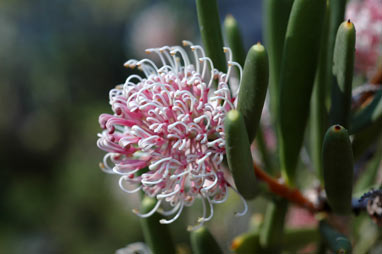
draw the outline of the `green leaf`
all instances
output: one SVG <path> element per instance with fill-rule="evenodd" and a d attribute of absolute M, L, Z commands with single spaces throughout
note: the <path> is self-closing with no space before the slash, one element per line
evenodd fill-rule
<path fill-rule="evenodd" d="M 261 156 L 262 161 L 264 165 L 266 172 L 270 174 L 270 175 L 274 175 L 278 172 L 277 171 L 273 165 L 273 161 L 271 159 L 271 155 L 268 149 L 264 135 L 263 129 L 260 122 L 258 129 L 255 140 L 256 140 L 257 148 L 259 149 Z"/>
<path fill-rule="evenodd" d="M 349 21 L 345 21 L 339 26 L 334 49 L 333 64 L 333 74 L 336 78 L 334 84 L 332 85 L 331 104 L 331 109 L 330 114 L 331 124 L 339 124 L 349 129 L 351 102 L 351 96 L 353 73 L 354 67 L 355 45 L 355 37 L 356 35 L 354 25 Z"/>
<path fill-rule="evenodd" d="M 223 253 L 223 252 L 213 236 L 212 235 L 208 230 L 207 228 L 203 226 L 203 227 L 191 232 L 191 239 L 192 253 L 199 254 L 219 254 Z"/>
<path fill-rule="evenodd" d="M 326 0 L 295 0 L 292 7 L 285 39 L 282 62 L 280 80 L 279 115 L 278 113 L 279 125 L 278 134 L 280 150 L 281 167 L 281 171 L 288 184 L 295 185 L 295 176 L 299 153 L 301 148 L 309 113 L 310 101 L 317 65 L 326 7 Z"/>
<path fill-rule="evenodd" d="M 228 44 L 232 51 L 233 56 L 233 60 L 237 62 L 242 66 L 244 65 L 246 54 L 245 56 L 245 52 L 240 32 L 238 25 L 236 21 L 232 15 L 228 15 L 225 20 L 224 25 L 226 37 L 228 41 Z M 262 161 L 264 162 L 265 168 L 269 173 L 273 172 L 273 169 L 269 154 L 264 138 L 260 122 L 258 128 L 256 132 L 256 141 L 260 152 L 262 156 Z M 255 101 L 256 105 L 258 103 Z"/>
<path fill-rule="evenodd" d="M 350 241 L 344 235 L 340 233 L 336 230 L 331 227 L 328 223 L 324 221 L 320 221 L 319 225 L 319 229 L 322 236 L 324 240 L 328 246 L 330 250 L 337 254 L 348 254 L 352 253 L 352 246 Z"/>
<path fill-rule="evenodd" d="M 238 104 L 237 108 L 244 118 L 246 128 L 248 135 L 249 141 L 251 144 L 255 137 L 259 125 L 268 85 L 268 78 L 269 74 L 268 69 L 268 57 L 265 49 L 259 42 L 258 44 L 253 45 L 248 52 L 245 62 L 240 88 L 238 99 Z"/>
<path fill-rule="evenodd" d="M 170 254 L 175 253 L 175 246 L 170 233 L 168 226 L 160 223 L 161 216 L 157 213 L 154 214 L 147 218 L 140 219 L 145 241 L 148 245 L 153 253 L 154 254 Z M 156 200 L 152 198 L 146 197 L 142 201 L 142 207 L 141 212 L 144 214 L 150 212 L 154 208 L 156 204 Z"/>
<path fill-rule="evenodd" d="M 369 189 L 374 185 L 376 184 L 376 181 L 378 177 L 378 174 L 380 163 L 382 159 L 382 138 L 380 137 L 379 137 L 377 146 L 373 158 L 372 158 L 366 163 L 365 168 L 361 173 L 360 177 L 357 180 L 356 184 L 354 188 L 354 192 L 357 193 L 364 192 Z"/>
<path fill-rule="evenodd" d="M 226 37 L 228 44 L 232 51 L 233 57 L 233 61 L 238 62 L 243 67 L 246 55 L 246 53 L 244 47 L 240 30 L 237 22 L 233 16 L 231 15 L 227 15 L 224 22 L 224 29 Z"/>
<path fill-rule="evenodd" d="M 378 137 L 380 137 L 382 133 L 382 117 L 373 122 L 370 126 L 365 127 L 362 131 L 357 132 L 354 136 L 353 142 L 352 144 L 354 156 L 355 159 L 357 159 L 373 144 L 378 140 Z"/>
<path fill-rule="evenodd" d="M 283 199 L 276 199 L 268 205 L 265 215 L 264 223 L 260 232 L 260 246 L 264 249 L 264 253 L 271 253 L 273 254 L 280 253 L 282 249 L 284 230 L 285 218 L 288 208 L 288 204 L 287 200 Z"/>
<path fill-rule="evenodd" d="M 271 114 L 274 122 L 276 122 L 278 108 L 279 94 L 279 83 L 281 66 L 282 54 L 284 45 L 284 41 L 289 17 L 293 2 L 293 0 L 263 0 L 264 16 L 264 27 L 263 29 L 265 45 L 268 50 L 270 71 L 269 83 L 270 103 Z"/>
<path fill-rule="evenodd" d="M 311 128 L 311 150 L 313 165 L 322 184 L 323 182 L 323 175 L 321 155 L 323 138 L 328 127 L 328 113 L 325 104 L 326 99 L 327 95 L 327 85 L 329 76 L 328 67 L 327 69 L 328 61 L 328 40 L 329 18 L 329 7 L 327 4 L 327 10 L 325 14 L 324 31 L 321 40 L 321 44 L 318 67 L 316 73 L 315 78 L 312 98 L 311 105 L 311 114 L 310 118 Z"/>
<path fill-rule="evenodd" d="M 340 25 L 344 20 L 345 11 L 347 0 L 328 0 L 329 4 L 330 14 L 329 36 L 328 55 L 329 61 L 327 66 L 328 70 L 329 76 L 327 87 L 329 96 L 331 92 L 331 88 L 335 82 L 335 78 L 332 73 L 332 66 L 333 54 L 336 36 L 338 29 Z M 327 104 L 327 108 L 330 108 L 330 99 L 326 101 Z"/>
<path fill-rule="evenodd" d="M 247 253 L 257 254 L 264 253 L 264 251 L 261 247 L 259 240 L 260 239 L 258 231 L 254 233 L 250 232 L 252 233 L 245 233 L 236 237 L 235 238 L 232 243 L 232 250 L 233 250 L 235 254 L 249 254 Z"/>
<path fill-rule="evenodd" d="M 298 228 L 294 229 L 286 229 L 284 234 L 282 238 L 283 240 L 281 245 L 284 252 L 298 253 L 298 249 L 299 250 L 304 247 L 308 244 L 318 241 L 320 237 L 319 232 L 317 228 Z M 260 242 L 260 237 L 258 232 L 251 232 L 240 235 L 233 240 L 232 247 L 233 251 L 237 254 L 246 254 L 251 253 L 255 254 L 274 253 L 272 252 L 268 252 L 261 247 Z"/>
<path fill-rule="evenodd" d="M 222 36 L 219 17 L 217 1 L 215 0 L 196 0 L 197 11 L 200 31 L 204 47 L 206 51 L 207 56 L 211 58 L 215 68 L 222 72 L 226 72 L 227 68 L 226 63 L 226 59 L 224 54 L 223 47 L 224 46 Z"/>
<path fill-rule="evenodd" d="M 257 186 L 256 178 L 255 176 L 252 157 L 244 120 L 240 112 L 236 110 L 231 110 L 226 116 L 224 124 L 226 143 L 226 152 L 228 164 L 231 171 L 237 188 L 240 194 L 246 199 L 252 199 L 258 194 L 259 190 Z"/>
<path fill-rule="evenodd" d="M 342 214 L 349 214 L 351 211 L 352 189 L 353 181 L 353 168 L 354 166 L 352 149 L 348 134 L 346 129 L 339 125 L 334 125 L 328 129 L 325 135 L 323 146 L 322 155 L 324 175 L 325 189 L 329 205 L 335 213 Z"/>
<path fill-rule="evenodd" d="M 331 59 L 333 59 L 333 54 L 336 36 L 338 29 L 338 28 L 343 21 L 344 21 L 345 11 L 347 0 L 334 0 L 336 1 L 329 0 L 330 9 L 330 13 L 329 40 L 329 44 L 328 48 L 330 63 L 331 63 Z M 330 73 L 332 72 L 332 64 L 329 64 L 328 69 Z M 332 75 L 331 74 L 331 79 L 330 82 L 334 81 L 334 79 Z"/>
<path fill-rule="evenodd" d="M 373 124 L 382 118 L 382 91 L 378 91 L 374 96 L 373 100 L 367 106 L 357 113 L 352 117 L 351 124 L 350 133 L 353 134 L 358 132 Z"/>

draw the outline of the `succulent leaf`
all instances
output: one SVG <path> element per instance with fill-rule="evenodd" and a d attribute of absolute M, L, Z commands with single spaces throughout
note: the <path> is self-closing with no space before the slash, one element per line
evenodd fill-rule
<path fill-rule="evenodd" d="M 225 56 L 223 50 L 223 45 L 224 47 L 222 36 L 220 21 L 218 9 L 218 5 L 216 0 L 196 0 L 197 11 L 199 24 L 200 34 L 201 32 L 202 41 L 208 57 L 210 57 L 216 68 L 220 71 L 225 72 L 227 68 Z"/>
<path fill-rule="evenodd" d="M 149 246 L 153 254 L 162 254 L 170 253 L 168 254 L 176 253 L 175 246 L 173 241 L 169 230 L 168 225 L 160 224 L 161 217 L 157 212 L 155 214 L 149 217 L 140 219 L 145 241 Z M 154 208 L 156 204 L 156 200 L 152 198 L 146 197 L 142 201 L 142 209 L 141 209 L 143 213 L 148 213 Z"/>
<path fill-rule="evenodd" d="M 206 227 L 202 226 L 202 227 L 190 233 L 191 241 L 192 253 L 199 254 L 219 254 L 223 253 L 223 252 L 213 236 Z"/>
<path fill-rule="evenodd" d="M 339 125 L 334 125 L 328 129 L 325 135 L 323 146 L 322 154 L 325 189 L 329 205 L 335 213 L 343 215 L 351 213 L 351 209 L 353 174 L 353 168 L 354 166 L 352 149 L 347 130 Z"/>
<path fill-rule="evenodd" d="M 279 83 L 282 55 L 285 36 L 289 17 L 293 2 L 293 0 L 263 0 L 264 23 L 264 30 L 263 28 L 265 45 L 268 50 L 270 75 L 269 80 L 270 105 L 272 117 L 275 123 L 278 109 L 279 87 Z"/>
<path fill-rule="evenodd" d="M 382 117 L 381 117 L 371 124 L 371 125 L 366 127 L 362 130 L 358 132 L 354 135 L 354 138 L 352 144 L 354 156 L 355 159 L 357 159 L 373 144 L 378 140 L 378 137 L 381 137 L 382 133 Z"/>
<path fill-rule="evenodd" d="M 244 63 L 246 55 L 243 42 L 242 37 L 239 26 L 235 18 L 231 15 L 227 15 L 224 22 L 224 28 L 225 34 L 228 44 L 232 51 L 234 61 L 239 63 L 243 67 Z"/>
<path fill-rule="evenodd" d="M 334 0 L 336 1 L 329 0 L 330 15 L 329 38 L 329 43 L 328 47 L 329 59 L 333 59 L 333 54 L 336 37 L 339 25 L 344 21 L 345 11 L 347 0 Z M 332 72 L 332 64 L 328 64 L 328 70 L 330 74 Z M 331 78 L 330 82 L 334 82 L 334 78 L 331 74 Z"/>
<path fill-rule="evenodd" d="M 339 124 L 349 129 L 350 118 L 351 98 L 352 83 L 354 66 L 355 46 L 355 29 L 353 24 L 349 20 L 342 23 L 338 29 L 334 50 L 333 63 L 333 74 L 335 77 L 335 81 L 332 86 L 332 93 L 330 118 L 332 124 Z"/>
<path fill-rule="evenodd" d="M 364 108 L 359 112 L 352 117 L 351 124 L 350 133 L 356 133 L 369 126 L 370 126 L 382 118 L 382 90 L 377 92 L 374 96 L 373 100 Z"/>
<path fill-rule="evenodd" d="M 377 145 L 376 150 L 373 157 L 366 163 L 365 168 L 361 173 L 360 177 L 358 178 L 355 186 L 354 187 L 354 193 L 359 193 L 364 192 L 368 189 L 372 188 L 376 183 L 378 176 L 380 165 L 382 158 L 382 139 L 380 136 L 377 141 Z"/>
<path fill-rule="evenodd" d="M 308 244 L 317 241 L 319 238 L 319 233 L 317 228 L 289 228 L 291 229 L 286 229 L 282 239 L 283 239 L 283 250 L 287 252 L 296 253 L 302 248 Z M 233 240 L 232 247 L 233 251 L 237 254 L 245 254 L 252 253 L 256 254 L 267 253 L 264 249 L 261 248 L 259 241 L 259 232 L 249 232 L 238 236 Z"/>
<path fill-rule="evenodd" d="M 265 215 L 264 223 L 260 232 L 260 244 L 264 250 L 268 253 L 280 253 L 282 249 L 283 236 L 284 232 L 285 217 L 288 209 L 288 204 L 287 200 L 283 199 L 276 199 L 268 205 Z"/>
<path fill-rule="evenodd" d="M 251 144 L 255 137 L 259 125 L 268 85 L 268 57 L 265 48 L 259 42 L 258 44 L 253 45 L 248 52 L 245 62 L 239 93 L 237 110 L 238 108 L 244 119 L 249 141 Z"/>
<path fill-rule="evenodd" d="M 252 199 L 258 194 L 258 190 L 255 173 L 253 167 L 253 161 L 252 157 L 244 120 L 240 112 L 236 110 L 231 110 L 226 116 L 224 124 L 226 141 L 226 152 L 228 164 L 233 176 L 235 184 L 240 194 L 246 199 Z"/>
<path fill-rule="evenodd" d="M 331 227 L 326 221 L 320 221 L 319 225 L 319 229 L 322 236 L 329 248 L 331 250 L 336 254 L 348 254 L 352 253 L 352 247 L 351 243 L 347 238 L 347 237 Z"/>
<path fill-rule="evenodd" d="M 279 110 L 278 118 L 279 120 L 279 135 L 281 167 L 282 173 L 288 184 L 295 185 L 295 173 L 299 154 L 302 144 L 309 113 L 310 100 L 315 76 L 318 59 L 318 55 L 325 16 L 326 4 L 326 0 L 295 0 L 292 7 L 285 39 L 282 62 L 280 79 Z"/>
<path fill-rule="evenodd" d="M 328 127 L 328 114 L 325 103 L 327 96 L 327 90 L 329 74 L 327 66 L 329 53 L 328 52 L 328 41 L 329 19 L 329 6 L 327 3 L 327 9 L 325 15 L 324 29 L 323 34 L 321 40 L 321 45 L 319 57 L 319 61 L 317 69 L 315 78 L 313 91 L 311 105 L 311 114 L 310 118 L 311 130 L 311 147 L 312 159 L 314 167 L 321 182 L 323 182 L 322 162 L 321 158 L 322 144 L 325 133 Z"/>

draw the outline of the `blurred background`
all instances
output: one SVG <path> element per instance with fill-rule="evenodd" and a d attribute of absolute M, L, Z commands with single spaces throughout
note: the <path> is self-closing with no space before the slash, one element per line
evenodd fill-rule
<path fill-rule="evenodd" d="M 122 64 L 130 58 L 143 58 L 145 48 L 179 44 L 185 39 L 200 43 L 194 0 L 169 0 L 165 1 L 133 0 L 1 0 L 0 5 L 0 151 L 0 253 L 10 254 L 17 253 L 112 253 L 130 243 L 143 241 L 138 218 L 131 212 L 131 208 L 140 207 L 136 197 L 124 194 L 118 189 L 117 177 L 104 174 L 97 166 L 105 154 L 96 147 L 97 134 L 100 130 L 97 117 L 102 113 L 111 113 L 108 103 L 108 91 L 116 85 L 122 83 L 130 73 Z M 219 0 L 221 19 L 228 13 L 233 14 L 240 24 L 247 48 L 261 39 L 261 1 L 237 0 Z M 229 249 L 229 239 L 248 228 L 248 218 L 238 220 L 233 215 L 234 209 L 241 209 L 239 199 L 231 194 L 229 201 L 219 206 L 215 217 L 209 225 L 223 245 Z M 186 254 L 188 241 L 187 225 L 195 221 L 199 211 L 187 210 L 179 221 L 171 225 L 175 240 Z M 251 205 L 257 209 L 264 209 L 262 205 Z"/>

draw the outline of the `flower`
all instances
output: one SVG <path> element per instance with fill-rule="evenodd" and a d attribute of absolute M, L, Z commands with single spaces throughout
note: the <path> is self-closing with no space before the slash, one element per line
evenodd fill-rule
<path fill-rule="evenodd" d="M 115 253 L 116 254 L 152 254 L 152 252 L 148 246 L 145 243 L 141 242 L 137 242 L 129 244 L 123 248 L 118 249 Z"/>
<path fill-rule="evenodd" d="M 346 18 L 351 20 L 354 24 L 356 29 L 356 59 L 355 66 L 360 72 L 367 73 L 375 70 L 378 60 L 381 56 L 382 48 L 382 11 L 381 13 L 382 0 L 354 0 L 347 5 L 346 14 Z"/>
<path fill-rule="evenodd" d="M 185 206 L 191 206 L 197 197 L 202 199 L 203 215 L 198 221 L 200 226 L 213 217 L 213 204 L 224 202 L 227 198 L 228 188 L 233 186 L 227 180 L 227 173 L 223 164 L 225 152 L 224 119 L 227 112 L 235 107 L 238 91 L 233 92 L 229 85 L 234 84 L 231 73 L 236 66 L 241 77 L 241 66 L 232 60 L 231 49 L 223 48 L 228 55 L 228 69 L 226 74 L 215 69 L 211 59 L 206 57 L 202 47 L 183 40 L 183 46 L 189 46 L 192 51 L 192 59 L 188 55 L 186 49 L 179 46 L 148 49 L 146 53 L 155 53 L 160 59 L 162 65 L 159 69 L 154 62 L 148 59 L 127 61 L 124 66 L 142 70 L 145 76 L 133 75 L 129 76 L 124 84 L 118 86 L 110 91 L 110 102 L 114 114 L 100 114 L 99 122 L 103 130 L 97 142 L 98 147 L 107 152 L 100 167 L 108 173 L 121 175 L 119 182 L 120 188 L 129 194 L 142 190 L 145 194 L 158 200 L 153 210 L 146 214 L 140 214 L 137 210 L 133 210 L 139 217 L 148 217 L 157 211 L 166 216 L 174 216 L 170 219 L 163 219 L 159 222 L 165 224 L 170 223 L 177 219 Z M 245 210 L 237 215 L 242 215 L 248 210 L 244 201 Z M 164 209 L 166 203 L 170 205 L 169 211 Z M 207 216 L 207 207 L 211 213 Z M 217 80 L 217 88 L 214 87 Z"/>

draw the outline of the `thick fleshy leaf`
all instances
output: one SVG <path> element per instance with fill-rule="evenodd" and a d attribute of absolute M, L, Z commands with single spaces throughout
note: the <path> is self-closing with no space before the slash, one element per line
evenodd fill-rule
<path fill-rule="evenodd" d="M 223 42 L 218 9 L 218 5 L 216 0 L 196 0 L 197 11 L 200 31 L 204 47 L 206 51 L 208 57 L 210 57 L 215 67 L 220 71 L 225 72 L 227 68 L 225 56 L 223 50 Z"/>
<path fill-rule="evenodd" d="M 309 113 L 310 103 L 318 59 L 321 37 L 325 16 L 326 4 L 326 0 L 295 0 L 292 7 L 288 24 L 284 45 L 282 62 L 280 79 L 279 110 L 278 114 L 279 126 L 278 132 L 281 164 L 281 171 L 288 184 L 295 185 L 295 173 L 299 154 L 302 144 Z"/>
<path fill-rule="evenodd" d="M 258 44 L 253 45 L 248 52 L 245 62 L 239 93 L 237 110 L 238 108 L 244 119 L 246 128 L 248 135 L 249 141 L 251 144 L 256 135 L 260 120 L 268 86 L 268 79 L 269 75 L 268 66 L 268 57 L 265 48 L 259 42 Z"/>
<path fill-rule="evenodd" d="M 347 130 L 339 125 L 334 125 L 328 129 L 325 135 L 323 146 L 322 155 L 324 175 L 325 189 L 329 205 L 335 213 L 342 214 L 349 214 L 351 211 L 351 207 L 354 163 L 352 149 Z"/>
<path fill-rule="evenodd" d="M 226 38 L 229 46 L 232 51 L 233 57 L 233 61 L 238 62 L 242 67 L 244 64 L 245 58 L 246 56 L 242 38 L 238 23 L 237 22 L 235 18 L 231 15 L 227 15 L 224 22 L 224 29 Z"/>
<path fill-rule="evenodd" d="M 191 232 L 191 239 L 192 253 L 199 254 L 222 254 L 223 252 L 222 250 L 213 236 L 206 227 L 202 226 L 202 227 L 196 230 Z"/>
<path fill-rule="evenodd" d="M 344 22 L 339 26 L 335 43 L 333 61 L 333 73 L 336 82 L 332 86 L 330 120 L 332 124 L 339 124 L 347 128 L 349 128 L 351 109 L 351 95 L 353 75 L 355 50 L 355 37 L 356 35 L 354 25 L 349 20 Z"/>
<path fill-rule="evenodd" d="M 235 184 L 240 194 L 246 199 L 253 199 L 258 193 L 259 189 L 257 186 L 256 177 L 254 171 L 252 157 L 244 120 L 240 112 L 236 110 L 231 110 L 226 116 L 224 124 L 226 140 L 226 152 L 228 164 L 233 176 Z"/>
<path fill-rule="evenodd" d="M 270 105 L 271 115 L 274 122 L 276 122 L 277 116 L 279 97 L 279 83 L 283 50 L 285 37 L 290 13 L 293 4 L 293 0 L 263 0 L 263 8 L 264 18 L 263 22 L 264 26 L 263 30 L 265 45 L 268 51 L 269 57 L 269 66 L 270 72 L 269 83 Z"/>
<path fill-rule="evenodd" d="M 144 236 L 145 241 L 150 248 L 153 254 L 170 254 L 175 253 L 175 246 L 173 241 L 169 230 L 168 225 L 160 224 L 161 217 L 158 213 L 154 213 L 154 214 L 146 218 L 141 218 L 141 224 Z M 142 206 L 141 213 L 145 214 L 149 212 L 154 208 L 156 204 L 156 200 L 148 197 L 145 197 L 142 201 Z"/>
<path fill-rule="evenodd" d="M 348 254 L 352 253 L 352 246 L 350 241 L 344 235 L 340 233 L 329 225 L 326 221 L 320 221 L 319 228 L 321 234 L 325 242 L 331 251 L 332 251 L 337 254 Z"/>

